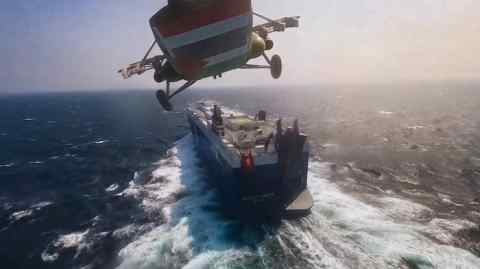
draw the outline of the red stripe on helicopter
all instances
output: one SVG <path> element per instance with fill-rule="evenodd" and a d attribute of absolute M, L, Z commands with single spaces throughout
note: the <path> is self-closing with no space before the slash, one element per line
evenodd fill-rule
<path fill-rule="evenodd" d="M 162 15 L 153 17 L 151 22 L 152 26 L 156 27 L 164 38 L 170 37 L 176 35 L 190 31 L 207 25 L 228 19 L 236 16 L 248 14 L 251 10 L 251 0 L 225 0 L 221 1 L 216 1 L 211 5 L 205 8 L 204 8 L 190 12 L 186 12 L 178 16 L 164 16 Z"/>
<path fill-rule="evenodd" d="M 204 67 L 207 63 L 206 60 L 199 60 L 194 58 L 182 57 L 178 57 L 180 58 L 176 58 L 176 64 L 177 66 L 181 71 L 187 80 L 193 80 L 198 77 L 201 73 Z"/>

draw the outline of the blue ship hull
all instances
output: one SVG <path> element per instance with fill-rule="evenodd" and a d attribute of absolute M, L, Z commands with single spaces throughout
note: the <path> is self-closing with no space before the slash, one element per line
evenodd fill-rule
<path fill-rule="evenodd" d="M 213 181 L 219 192 L 224 210 L 227 215 L 250 222 L 269 220 L 277 220 L 285 215 L 287 206 L 307 189 L 307 181 L 309 150 L 308 142 L 305 144 L 299 158 L 289 162 L 288 176 L 283 171 L 282 166 L 278 160 L 254 165 L 253 169 L 247 170 L 243 169 L 240 164 L 236 165 L 225 156 L 225 150 L 222 143 L 222 139 L 191 113 L 187 113 L 195 145 L 199 155 L 211 173 Z"/>

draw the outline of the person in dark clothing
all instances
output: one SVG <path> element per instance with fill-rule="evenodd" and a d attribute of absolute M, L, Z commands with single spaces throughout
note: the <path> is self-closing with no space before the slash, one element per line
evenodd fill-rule
<path fill-rule="evenodd" d="M 293 126 L 293 130 L 296 136 L 297 134 L 297 137 L 300 133 L 298 121 L 298 119 L 295 119 L 294 122 Z"/>
<path fill-rule="evenodd" d="M 276 151 L 279 152 L 280 145 L 280 141 L 282 136 L 283 131 L 282 126 L 282 119 L 278 119 L 276 123 L 276 128 L 275 143 L 274 143 Z"/>
<path fill-rule="evenodd" d="M 212 109 L 212 130 L 217 134 L 219 134 L 218 129 L 219 126 L 223 125 L 223 121 L 222 112 L 219 106 L 215 105 L 214 106 Z M 223 135 L 222 133 L 221 135 Z"/>
<path fill-rule="evenodd" d="M 274 135 L 275 134 L 271 133 L 270 134 L 267 138 L 265 142 L 264 147 L 265 152 L 267 152 L 272 139 L 273 139 Z"/>

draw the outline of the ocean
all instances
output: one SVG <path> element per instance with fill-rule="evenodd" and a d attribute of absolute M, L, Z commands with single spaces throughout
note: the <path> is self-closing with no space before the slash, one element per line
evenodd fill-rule
<path fill-rule="evenodd" d="M 144 90 L 0 95 L 0 266 L 6 268 L 255 268 L 480 268 L 480 83 L 406 83 L 393 85 L 361 85 L 264 88 L 193 89 L 174 100 L 176 112 L 166 114 L 156 102 L 153 91 Z M 201 99 L 214 100 L 223 105 L 244 110 L 252 114 L 261 109 L 267 110 L 271 116 L 300 120 L 300 126 L 309 136 L 312 149 L 308 181 L 316 203 L 311 216 L 298 220 L 283 220 L 279 226 L 247 225 L 221 215 L 221 204 L 215 189 L 209 182 L 209 173 L 193 147 L 183 110 L 187 104 Z"/>

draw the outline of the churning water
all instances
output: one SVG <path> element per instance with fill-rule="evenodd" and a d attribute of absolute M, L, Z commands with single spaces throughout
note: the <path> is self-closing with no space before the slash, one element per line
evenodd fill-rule
<path fill-rule="evenodd" d="M 263 108 L 285 118 L 299 117 L 302 128 L 311 136 L 312 156 L 309 171 L 309 187 L 316 201 L 311 216 L 298 220 L 285 220 L 278 226 L 252 227 L 221 215 L 221 205 L 214 187 L 209 182 L 209 172 L 197 156 L 182 113 L 163 113 L 149 92 L 63 94 L 1 97 L 0 121 L 0 175 L 2 186 L 0 190 L 0 259 L 6 268 L 303 268 L 480 268 L 479 192 L 480 158 L 479 114 L 480 100 L 472 95 L 474 88 L 465 86 L 451 90 L 420 85 L 423 91 L 386 89 L 342 89 L 320 88 L 288 90 L 284 89 L 264 89 L 264 93 L 248 90 L 194 92 L 177 99 L 177 107 L 207 96 L 231 107 L 244 109 L 252 113 Z"/>

